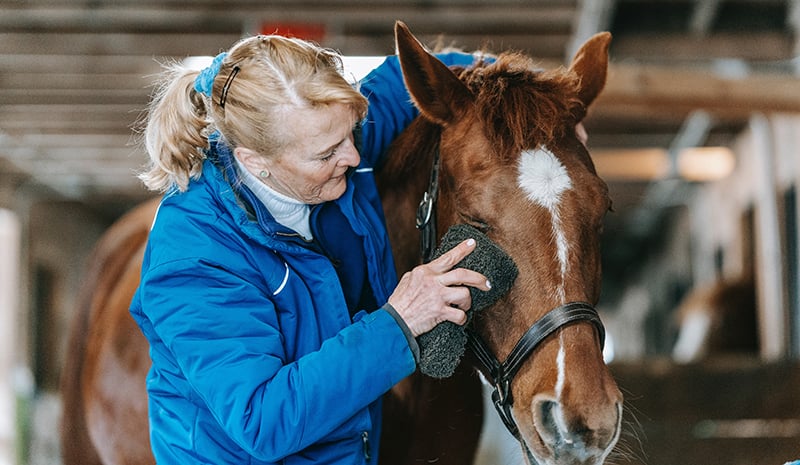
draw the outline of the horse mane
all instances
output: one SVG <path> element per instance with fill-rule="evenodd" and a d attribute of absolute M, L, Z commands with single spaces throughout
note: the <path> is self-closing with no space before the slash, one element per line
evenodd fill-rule
<path fill-rule="evenodd" d="M 537 68 L 533 60 L 520 52 L 504 52 L 496 57 L 496 61 L 490 62 L 483 60 L 468 68 L 456 66 L 451 67 L 474 96 L 474 102 L 485 131 L 485 136 L 499 154 L 516 155 L 527 149 L 542 145 L 547 145 L 564 134 L 565 129 L 576 123 L 575 116 L 584 107 L 578 96 L 579 78 L 562 67 L 545 71 Z M 418 117 L 392 144 L 392 148 L 413 146 L 414 150 L 399 149 L 396 157 L 387 161 L 386 170 L 395 176 L 429 169 L 430 161 L 437 148 L 441 127 L 423 117 Z M 386 184 L 394 182 L 387 179 Z"/>
<path fill-rule="evenodd" d="M 533 60 L 520 52 L 507 52 L 499 55 L 494 63 L 480 63 L 474 67 L 462 69 L 459 77 L 475 96 L 475 105 L 486 130 L 486 137 L 501 154 L 518 154 L 527 149 L 540 145 L 546 145 L 564 135 L 564 130 L 576 123 L 575 118 L 576 112 L 584 107 L 578 96 L 579 78 L 562 67 L 546 71 L 537 68 Z"/>

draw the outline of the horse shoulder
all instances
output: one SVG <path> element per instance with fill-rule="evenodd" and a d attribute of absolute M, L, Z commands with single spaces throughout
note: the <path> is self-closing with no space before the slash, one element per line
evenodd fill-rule
<path fill-rule="evenodd" d="M 96 443 L 105 439 L 96 437 L 116 433 L 116 426 L 98 427 L 90 416 L 92 411 L 97 412 L 97 393 L 100 383 L 96 373 L 105 363 L 100 360 L 104 348 L 111 344 L 117 345 L 117 353 L 124 353 L 128 366 L 132 363 L 140 367 L 148 356 L 146 343 L 136 327 L 128 311 L 128 305 L 137 285 L 142 251 L 158 205 L 157 199 L 143 203 L 122 217 L 109 228 L 98 241 L 89 258 L 79 294 L 69 338 L 61 386 L 63 413 L 61 429 L 62 454 L 65 465 L 90 465 L 102 463 Z M 124 397 L 123 391 L 126 386 L 136 386 L 129 377 L 120 377 L 118 383 L 104 388 L 119 389 L 119 402 L 138 404 L 135 396 Z M 141 378 L 141 386 L 144 390 L 144 381 L 141 368 L 133 378 Z M 138 435 L 148 430 L 145 422 Z M 145 452 L 149 452 L 148 443 L 144 443 Z M 149 461 L 127 463 L 153 463 Z"/>

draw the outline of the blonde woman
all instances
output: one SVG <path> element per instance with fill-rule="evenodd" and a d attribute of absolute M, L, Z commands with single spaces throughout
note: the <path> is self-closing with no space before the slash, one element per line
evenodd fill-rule
<path fill-rule="evenodd" d="M 355 90 L 342 75 L 340 56 L 309 42 L 277 36 L 259 36 L 241 40 L 200 73 L 176 67 L 166 71 L 164 83 L 152 101 L 145 131 L 145 145 L 152 161 L 140 177 L 148 187 L 164 194 L 148 243 L 138 290 L 130 310 L 151 345 L 152 368 L 147 380 L 152 449 L 159 464 L 376 463 L 381 421 L 380 396 L 416 369 L 416 337 L 445 319 L 462 325 L 471 302 L 468 286 L 489 290 L 484 276 L 466 269 L 450 269 L 474 248 L 474 241 L 466 241 L 438 259 L 397 279 L 372 171 L 380 167 L 386 147 L 416 114 L 405 91 L 396 58 L 391 56 Z M 471 64 L 471 55 L 449 54 L 441 57 L 446 63 Z"/>

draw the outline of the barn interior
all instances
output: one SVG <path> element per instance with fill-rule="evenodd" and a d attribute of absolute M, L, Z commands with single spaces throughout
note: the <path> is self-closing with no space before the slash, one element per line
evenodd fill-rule
<path fill-rule="evenodd" d="M 100 235 L 122 214 L 152 196 L 136 177 L 146 160 L 137 129 L 163 62 L 214 55 L 245 35 L 278 32 L 308 38 L 350 57 L 380 57 L 394 53 L 393 23 L 402 19 L 423 42 L 475 50 L 521 50 L 550 67 L 568 63 L 579 46 L 595 32 L 612 32 L 607 86 L 587 117 L 588 146 L 599 174 L 607 181 L 614 202 L 603 232 L 603 291 L 599 307 L 609 334 L 607 358 L 626 396 L 626 429 L 615 464 L 782 464 L 800 457 L 800 240 L 798 189 L 800 182 L 800 0 L 309 0 L 7 0 L 0 4 L 0 330 L 0 464 L 58 464 L 58 391 L 68 331 L 88 255 Z M 521 463 L 500 439 L 489 442 L 483 463 Z M 701 340 L 688 334 L 700 330 Z"/>

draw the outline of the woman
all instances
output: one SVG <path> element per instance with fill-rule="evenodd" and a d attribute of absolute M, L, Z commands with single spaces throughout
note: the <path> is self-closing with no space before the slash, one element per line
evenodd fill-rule
<path fill-rule="evenodd" d="M 486 277 L 466 269 L 450 269 L 474 249 L 474 240 L 465 241 L 442 257 L 403 276 L 398 284 L 372 169 L 379 168 L 387 145 L 415 117 L 394 56 L 371 73 L 357 92 L 342 76 L 339 55 L 303 41 L 275 36 L 260 36 L 241 40 L 200 73 L 173 67 L 150 106 L 144 138 L 152 163 L 141 178 L 150 189 L 165 192 L 147 245 L 139 288 L 130 309 L 149 342 L 153 365 L 148 377 L 149 408 L 152 449 L 159 464 L 376 463 L 381 420 L 380 397 L 396 383 L 416 370 L 416 337 L 445 319 L 462 325 L 471 302 L 467 285 L 488 291 Z M 470 55 L 451 54 L 441 58 L 450 63 L 471 64 Z"/>

